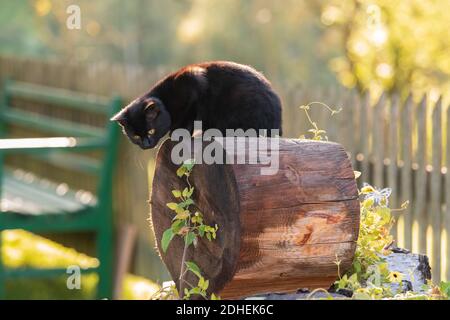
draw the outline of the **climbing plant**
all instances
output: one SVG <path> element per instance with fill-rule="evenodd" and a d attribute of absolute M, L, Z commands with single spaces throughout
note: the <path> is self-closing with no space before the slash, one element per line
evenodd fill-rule
<path fill-rule="evenodd" d="M 170 244 L 174 237 L 178 236 L 183 238 L 184 244 L 183 252 L 180 264 L 180 274 L 178 280 L 179 293 L 174 285 L 162 290 L 157 296 L 160 297 L 162 292 L 166 298 L 170 296 L 174 298 L 188 299 L 195 295 L 199 295 L 206 299 L 215 300 L 219 298 L 213 293 L 208 297 L 207 291 L 209 284 L 209 280 L 205 279 L 199 266 L 193 261 L 186 261 L 186 255 L 190 246 L 197 247 L 199 238 L 205 238 L 209 241 L 213 241 L 217 237 L 218 225 L 212 226 L 205 224 L 202 212 L 197 207 L 193 198 L 195 188 L 191 183 L 189 178 L 194 168 L 195 163 L 193 159 L 189 159 L 182 164 L 176 171 L 177 176 L 185 181 L 187 185 L 183 190 L 173 189 L 172 194 L 175 201 L 166 204 L 169 209 L 173 211 L 174 216 L 170 228 L 164 231 L 161 241 L 161 247 L 164 253 L 169 249 Z M 190 283 L 185 279 L 188 272 L 192 273 L 198 278 L 198 282 L 195 284 Z"/>

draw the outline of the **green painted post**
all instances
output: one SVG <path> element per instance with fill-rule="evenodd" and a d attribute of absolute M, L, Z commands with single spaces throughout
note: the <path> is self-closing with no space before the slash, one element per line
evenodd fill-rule
<path fill-rule="evenodd" d="M 2 90 L 0 93 L 0 138 L 6 135 L 6 126 L 3 120 L 3 115 L 8 104 L 9 98 L 6 89 L 7 85 L 9 81 L 6 77 L 2 81 Z M 4 227 L 0 226 L 0 300 L 6 299 L 6 289 L 5 268 L 3 264 L 2 257 L 2 231 Z M 4 155 L 0 150 L 0 202 L 2 198 L 3 169 L 4 161 Z M 0 212 L 1 215 L 1 209 Z"/>
<path fill-rule="evenodd" d="M 6 285 L 5 272 L 3 263 L 2 258 L 2 254 L 0 254 L 0 296 L 0 300 L 4 300 L 6 297 Z M 0 231 L 0 253 L 2 252 L 2 234 Z"/>
<path fill-rule="evenodd" d="M 113 286 L 113 274 L 114 254 L 112 251 L 114 240 L 113 230 L 114 226 L 113 221 L 112 191 L 113 187 L 113 174 L 117 156 L 119 133 L 119 129 L 116 123 L 110 122 L 107 126 L 107 134 L 110 145 L 105 154 L 105 159 L 100 178 L 100 184 L 98 193 L 102 203 L 100 203 L 100 224 L 97 239 L 97 255 L 100 261 L 99 274 L 99 284 L 97 294 L 98 298 L 112 298 Z M 112 117 L 120 108 L 122 104 L 120 97 L 114 97 L 111 103 L 111 112 L 109 116 Z"/>
<path fill-rule="evenodd" d="M 34 118 L 25 112 L 7 111 L 9 96 L 25 96 L 29 98 L 33 98 L 39 102 L 53 102 L 73 109 L 88 110 L 84 105 L 84 101 L 92 107 L 94 113 L 101 113 L 111 117 L 120 109 L 122 102 L 118 96 L 108 102 L 102 98 L 94 99 L 73 93 L 47 87 L 22 83 L 5 81 L 0 99 L 0 136 L 4 136 L 7 122 L 35 126 L 39 129 L 52 129 L 57 133 L 67 134 L 72 133 L 77 137 L 93 136 L 97 142 L 90 146 L 85 145 L 85 147 L 102 150 L 104 155 L 100 166 L 93 166 L 92 173 L 100 175 L 97 190 L 98 205 L 91 208 L 88 215 L 70 215 L 71 219 L 67 221 L 63 215 L 48 215 L 42 211 L 43 216 L 36 215 L 33 219 L 22 220 L 17 218 L 14 214 L 0 216 L 0 230 L 19 228 L 35 231 L 43 230 L 48 231 L 63 231 L 92 230 L 96 233 L 97 255 L 100 261 L 100 265 L 98 269 L 99 279 L 97 298 L 112 298 L 113 286 L 114 244 L 113 240 L 112 188 L 114 169 L 117 154 L 119 134 L 119 129 L 116 123 L 108 121 L 104 131 L 88 125 L 73 125 L 69 126 L 67 121 L 55 120 L 46 117 L 48 126 Z M 56 151 L 67 151 L 67 148 L 53 148 L 51 153 L 45 148 L 33 148 L 33 154 L 48 157 Z M 5 297 L 5 285 L 6 275 L 0 259 L 0 298 Z M 74 170 L 82 171 L 83 163 L 80 159 L 73 158 Z M 0 183 L 4 172 L 2 158 L 7 153 L 0 151 Z M 20 152 L 24 151 L 31 152 L 23 147 L 9 151 Z M 77 148 L 73 147 L 72 151 L 83 151 L 81 144 Z M 36 271 L 43 275 L 45 271 Z M 40 198 L 32 201 L 40 202 Z M 104 106 L 103 110 L 96 108 Z"/>

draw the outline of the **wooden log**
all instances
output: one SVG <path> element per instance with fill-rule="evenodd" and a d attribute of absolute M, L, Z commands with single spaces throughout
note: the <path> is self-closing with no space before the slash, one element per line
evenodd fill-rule
<path fill-rule="evenodd" d="M 408 250 L 397 248 L 392 249 L 392 253 L 385 257 L 388 265 L 388 269 L 403 274 L 404 278 L 400 284 L 394 282 L 388 285 L 393 293 L 400 292 L 404 293 L 411 290 L 417 294 L 426 294 L 428 290 L 423 287 L 431 278 L 431 270 L 428 258 L 426 255 L 416 254 L 412 253 Z M 252 300 L 256 299 L 261 300 L 291 300 L 314 299 L 325 299 L 330 296 L 336 299 L 350 299 L 354 292 L 350 290 L 339 290 L 336 292 L 329 291 L 328 293 L 320 291 L 311 295 L 311 291 L 302 289 L 294 293 L 289 294 L 271 293 L 248 297 L 244 299 Z"/>
<path fill-rule="evenodd" d="M 267 292 L 291 292 L 301 288 L 328 288 L 338 276 L 336 258 L 341 260 L 340 269 L 341 273 L 346 271 L 352 263 L 359 229 L 359 205 L 357 188 L 351 163 L 343 147 L 336 143 L 291 139 L 279 139 L 279 170 L 273 175 L 261 175 L 261 168 L 267 166 L 259 161 L 254 164 L 196 164 L 190 178 L 191 183 L 195 188 L 194 199 L 197 206 L 204 215 L 205 223 L 219 226 L 216 240 L 211 242 L 200 238 L 196 249 L 191 246 L 187 253 L 187 260 L 197 262 L 205 278 L 210 280 L 209 292 L 217 293 L 223 298 L 235 298 Z M 171 151 L 175 143 L 167 139 L 162 145 L 157 156 L 151 201 L 151 217 L 159 251 L 174 281 L 178 284 L 183 247 L 182 239 L 175 236 L 166 253 L 161 250 L 161 240 L 163 232 L 170 227 L 174 214 L 165 204 L 175 201 L 171 190 L 185 188 L 185 182 L 176 176 L 177 165 L 171 162 Z M 248 151 L 249 143 L 240 148 L 235 156 Z M 188 274 L 186 280 L 196 284 L 195 276 Z"/>

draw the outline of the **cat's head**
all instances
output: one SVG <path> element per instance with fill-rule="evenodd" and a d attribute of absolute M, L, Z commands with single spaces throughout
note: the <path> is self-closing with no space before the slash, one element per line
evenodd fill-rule
<path fill-rule="evenodd" d="M 171 124 L 171 118 L 169 113 L 164 105 L 159 99 L 152 97 L 145 98 L 139 98 L 132 102 L 113 117 L 110 120 L 115 121 L 122 127 L 124 134 L 126 134 L 130 141 L 144 149 L 154 148 L 162 137 L 169 132 Z"/>

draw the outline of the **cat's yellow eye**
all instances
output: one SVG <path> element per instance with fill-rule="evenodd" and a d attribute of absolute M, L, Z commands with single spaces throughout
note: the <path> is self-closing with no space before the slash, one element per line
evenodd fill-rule
<path fill-rule="evenodd" d="M 140 140 L 142 138 L 138 135 L 133 135 L 133 139 L 138 140 Z"/>
<path fill-rule="evenodd" d="M 150 129 L 148 132 L 149 135 L 154 135 L 156 130 L 154 129 Z"/>

